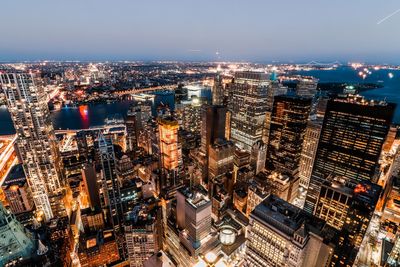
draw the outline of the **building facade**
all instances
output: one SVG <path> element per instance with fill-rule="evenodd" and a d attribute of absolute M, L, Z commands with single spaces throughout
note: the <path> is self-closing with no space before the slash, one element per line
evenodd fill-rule
<path fill-rule="evenodd" d="M 258 267 L 271 266 L 312 266 L 316 267 L 321 266 L 329 266 L 332 255 L 332 246 L 325 240 L 324 231 L 325 223 L 316 217 L 310 216 L 298 208 L 273 195 L 270 195 L 254 209 L 250 216 L 250 222 L 248 228 L 248 236 L 245 266 L 254 266 Z"/>
<path fill-rule="evenodd" d="M 281 96 L 276 96 L 274 99 L 270 129 L 267 157 L 268 161 L 267 168 L 297 177 L 298 175 L 301 152 L 306 131 L 311 104 L 311 99 L 294 96 L 285 95 Z"/>
<path fill-rule="evenodd" d="M 243 149 L 250 151 L 255 142 L 262 139 L 266 113 L 268 108 L 268 92 L 270 85 L 270 81 L 268 77 L 265 73 L 251 72 L 236 72 L 234 82 L 229 85 L 229 102 L 228 106 L 230 113 L 230 121 L 231 125 L 230 138 L 237 145 Z"/>
<path fill-rule="evenodd" d="M 98 147 L 100 155 L 101 171 L 101 177 L 103 197 L 103 209 L 106 213 L 107 220 L 111 222 L 115 234 L 115 238 L 119 249 L 120 258 L 125 258 L 125 250 L 123 232 L 123 207 L 121 201 L 120 184 L 117 177 L 116 170 L 116 163 L 113 145 L 111 139 L 105 137 L 101 134 L 99 134 L 98 141 Z"/>
<path fill-rule="evenodd" d="M 300 185 L 307 190 L 311 176 L 319 140 L 322 125 L 322 121 L 313 120 L 308 123 L 306 130 L 300 159 L 299 168 Z"/>
<path fill-rule="evenodd" d="M 163 119 L 159 118 L 158 122 L 159 140 L 159 145 L 160 163 L 162 171 L 162 175 L 161 179 L 160 188 L 161 189 L 167 188 L 179 184 L 179 173 L 182 167 L 182 154 L 181 145 L 178 140 L 178 133 L 179 125 L 177 121 L 171 118 L 167 118 Z"/>
<path fill-rule="evenodd" d="M 59 152 L 56 143 L 56 139 L 50 117 L 50 113 L 47 104 L 47 96 L 40 81 L 34 73 L 10 73 L 8 74 L 0 74 L 0 82 L 7 101 L 7 105 L 18 137 L 16 142 L 23 166 L 32 195 L 37 210 L 43 213 L 45 220 L 49 220 L 63 210 L 60 207 L 61 201 L 59 196 L 62 192 L 62 184 L 60 168 Z"/>
<path fill-rule="evenodd" d="M 382 148 L 389 130 L 393 115 L 395 105 L 390 103 L 382 102 L 369 101 L 359 96 L 348 96 L 343 98 L 339 98 L 328 101 L 327 107 L 316 154 L 315 161 L 306 198 L 304 209 L 309 213 L 314 214 L 320 191 L 320 184 L 327 180 L 332 180 L 338 177 L 342 178 L 355 185 L 364 180 L 376 182 L 378 175 L 379 164 L 378 163 Z"/>

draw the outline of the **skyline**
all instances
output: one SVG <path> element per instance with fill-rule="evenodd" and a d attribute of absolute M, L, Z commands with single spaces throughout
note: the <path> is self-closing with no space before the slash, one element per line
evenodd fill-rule
<path fill-rule="evenodd" d="M 7 2 L 3 4 L 4 10 L 8 10 L 0 19 L 0 23 L 9 26 L 3 29 L 0 47 L 0 61 L 69 60 L 97 61 L 106 60 L 142 60 L 146 61 L 159 60 L 199 61 L 306 62 L 313 60 L 328 62 L 337 60 L 388 63 L 400 63 L 400 38 L 396 30 L 400 21 L 399 6 L 395 1 L 386 1 L 384 5 L 374 1 L 354 1 L 349 3 L 342 0 L 328 3 L 312 0 L 299 2 L 287 1 L 280 3 L 269 1 L 253 1 L 250 7 L 247 3 L 226 1 L 193 3 L 182 1 L 151 1 L 144 3 L 122 1 L 115 5 L 100 1 L 86 1 L 82 4 L 75 1 L 58 4 L 47 1 L 36 3 L 26 2 L 22 8 L 17 2 Z"/>

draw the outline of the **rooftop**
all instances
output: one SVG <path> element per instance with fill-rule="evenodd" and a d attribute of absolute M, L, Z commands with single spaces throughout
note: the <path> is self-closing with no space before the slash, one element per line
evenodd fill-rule
<path fill-rule="evenodd" d="M 324 221 L 314 216 L 307 213 L 301 209 L 281 199 L 274 195 L 270 195 L 262 202 L 255 208 L 251 214 L 251 218 L 252 217 L 259 221 L 262 221 L 267 224 L 272 226 L 287 235 L 291 236 L 305 224 L 306 228 L 318 235 L 322 236 L 321 233 L 324 228 L 326 224 Z"/>
<path fill-rule="evenodd" d="M 16 164 L 16 165 L 12 167 L 9 173 L 4 181 L 3 186 L 3 187 L 7 187 L 16 184 L 21 185 L 25 184 L 26 180 L 25 173 L 23 169 L 22 164 Z"/>

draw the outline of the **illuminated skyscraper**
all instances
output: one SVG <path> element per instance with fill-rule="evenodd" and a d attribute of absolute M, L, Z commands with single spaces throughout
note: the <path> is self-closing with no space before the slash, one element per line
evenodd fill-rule
<path fill-rule="evenodd" d="M 228 107 L 231 114 L 230 120 L 231 124 L 231 128 L 230 139 L 243 149 L 250 151 L 255 142 L 262 139 L 265 120 L 268 107 L 268 92 L 271 82 L 265 73 L 249 72 L 237 72 L 233 83 L 229 85 L 229 102 Z"/>
<path fill-rule="evenodd" d="M 290 187 L 288 199 L 289 202 L 293 201 L 297 194 L 299 186 L 299 166 L 301 153 L 311 105 L 311 99 L 295 96 L 284 95 L 280 96 L 275 96 L 270 127 L 269 140 L 267 154 L 267 168 L 288 175 L 290 179 Z"/>
<path fill-rule="evenodd" d="M 182 122 L 181 128 L 185 130 L 196 134 L 200 134 L 202 121 L 202 107 L 203 105 L 201 101 L 197 98 L 193 98 L 190 102 L 186 101 L 179 105 L 181 106 Z"/>
<path fill-rule="evenodd" d="M 139 119 L 135 111 L 131 109 L 131 110 L 128 111 L 127 116 L 125 122 L 126 126 L 127 138 L 127 150 L 132 151 L 137 147 L 138 143 L 138 137 L 140 126 L 140 122 L 137 120 Z"/>
<path fill-rule="evenodd" d="M 383 102 L 368 101 L 358 96 L 350 96 L 345 98 L 340 98 L 328 101 L 328 103 L 322 128 L 314 165 L 311 177 L 304 208 L 307 212 L 314 214 L 320 191 L 320 184 L 327 180 L 332 180 L 338 177 L 347 181 L 347 183 L 354 184 L 364 180 L 376 182 L 379 167 L 378 162 L 382 148 L 389 130 L 395 108 L 394 104 Z"/>
<path fill-rule="evenodd" d="M 37 210 L 44 213 L 43 214 L 46 221 L 57 215 L 60 210 L 61 201 L 59 197 L 62 190 L 60 175 L 60 167 L 59 154 L 47 104 L 47 97 L 40 80 L 34 74 L 22 73 L 12 74 L 0 74 L 0 83 L 7 100 L 7 105 L 18 137 L 16 141 L 26 175 L 29 186 L 32 192 L 32 196 Z"/>
<path fill-rule="evenodd" d="M 268 149 L 268 166 L 275 170 L 284 173 L 289 173 L 295 177 L 298 173 L 299 164 L 301 151 L 306 130 L 309 113 L 310 111 L 311 99 L 307 98 L 302 98 L 295 96 L 288 96 L 276 96 L 274 102 L 272 114 L 272 119 L 270 129 Z"/>
<path fill-rule="evenodd" d="M 273 105 L 275 96 L 283 95 L 287 95 L 287 90 L 288 88 L 284 86 L 279 82 L 275 80 L 272 80 L 272 82 L 268 90 L 267 109 L 267 111 L 265 117 L 265 121 L 263 131 L 262 141 L 266 144 L 268 144 L 271 120 Z"/>
<path fill-rule="evenodd" d="M 117 178 L 115 163 L 116 163 L 115 158 L 114 150 L 112 142 L 110 138 L 105 138 L 100 132 L 98 139 L 98 144 L 100 157 L 103 193 L 103 205 L 104 203 L 103 209 L 106 211 L 108 220 L 110 220 L 115 232 L 116 240 L 118 245 L 120 256 L 123 258 L 125 254 L 124 248 L 123 225 L 123 207 L 121 202 L 120 189 L 119 182 Z"/>
<path fill-rule="evenodd" d="M 322 125 L 322 121 L 313 120 L 308 123 L 304 138 L 303 146 L 300 159 L 299 168 L 300 185 L 307 190 L 309 183 L 311 177 L 312 169 L 314 164 L 315 156 L 317 150 L 321 129 Z"/>
<path fill-rule="evenodd" d="M 296 87 L 296 94 L 300 96 L 311 98 L 313 98 L 317 92 L 318 79 L 306 78 L 299 80 Z"/>
<path fill-rule="evenodd" d="M 214 79 L 214 84 L 212 90 L 212 101 L 213 105 L 223 105 L 224 103 L 224 88 L 223 79 L 222 75 L 219 74 L 218 73 Z"/>
<path fill-rule="evenodd" d="M 171 118 L 159 118 L 158 123 L 159 137 L 160 162 L 162 170 L 161 189 L 168 187 L 173 186 L 179 183 L 179 172 L 182 166 L 182 155 L 181 146 L 178 140 L 178 133 L 179 125 L 177 121 Z"/>

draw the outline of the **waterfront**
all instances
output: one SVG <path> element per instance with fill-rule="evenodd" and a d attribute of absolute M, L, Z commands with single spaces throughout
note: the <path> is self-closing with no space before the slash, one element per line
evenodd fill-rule
<path fill-rule="evenodd" d="M 367 90 L 360 94 L 369 99 L 384 100 L 395 103 L 400 107 L 400 70 L 390 70 L 382 69 L 378 70 L 368 69 L 372 73 L 364 79 L 358 75 L 359 70 L 355 70 L 349 67 L 340 67 L 334 70 L 314 70 L 297 72 L 297 74 L 312 76 L 319 79 L 319 82 L 327 83 L 331 82 L 348 83 L 368 83 L 383 84 L 382 88 Z M 399 124 L 400 122 L 400 108 L 397 107 L 394 115 L 393 122 Z M 393 74 L 392 78 L 389 77 L 389 73 Z"/>
<path fill-rule="evenodd" d="M 383 83 L 383 87 L 362 92 L 365 97 L 380 100 L 386 100 L 400 105 L 400 70 L 370 70 L 371 74 L 367 76 L 364 80 L 358 75 L 358 71 L 348 67 L 341 67 L 334 70 L 314 70 L 297 72 L 297 74 L 312 76 L 316 77 L 322 82 L 371 83 Z M 133 101 L 122 101 L 122 102 L 90 104 L 82 108 L 76 108 L 62 109 L 51 113 L 54 129 L 74 129 L 87 128 L 102 125 L 107 117 L 117 114 L 124 117 L 130 105 L 134 103 Z M 13 134 L 14 130 L 12 122 L 6 107 L 0 107 L 0 135 Z M 396 108 L 394 123 L 400 123 L 400 108 Z M 173 101 L 169 95 L 167 102 L 174 107 Z M 155 104 L 161 103 L 163 98 L 157 99 Z M 389 78 L 389 73 L 393 73 L 393 78 Z M 155 110 L 153 106 L 153 114 Z"/>

